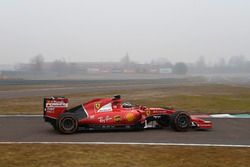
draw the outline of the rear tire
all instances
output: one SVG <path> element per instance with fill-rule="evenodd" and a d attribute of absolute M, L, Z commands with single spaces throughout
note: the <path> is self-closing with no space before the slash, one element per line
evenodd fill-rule
<path fill-rule="evenodd" d="M 59 118 L 57 121 L 57 125 L 56 127 L 59 132 L 66 134 L 70 134 L 75 133 L 78 129 L 78 121 L 75 115 L 76 114 L 68 113 L 63 113 Z"/>
<path fill-rule="evenodd" d="M 177 131 L 187 131 L 191 126 L 191 120 L 190 116 L 187 112 L 181 111 L 177 111 L 171 115 L 171 119 L 170 124 L 173 129 Z"/>

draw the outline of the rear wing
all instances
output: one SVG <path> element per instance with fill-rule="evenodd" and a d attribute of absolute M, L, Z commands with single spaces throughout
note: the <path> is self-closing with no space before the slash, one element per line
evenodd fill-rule
<path fill-rule="evenodd" d="M 68 99 L 64 97 L 46 97 L 45 99 L 44 97 L 43 104 L 43 112 L 44 118 L 48 117 L 50 118 L 57 119 L 60 114 L 64 112 L 65 112 L 65 111 L 68 107 Z"/>

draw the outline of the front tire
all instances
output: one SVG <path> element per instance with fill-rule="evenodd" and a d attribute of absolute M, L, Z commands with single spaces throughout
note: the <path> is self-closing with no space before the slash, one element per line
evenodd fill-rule
<path fill-rule="evenodd" d="M 78 129 L 78 121 L 74 114 L 70 113 L 63 113 L 59 118 L 57 121 L 57 128 L 59 132 L 66 134 L 70 134 L 75 133 Z"/>
<path fill-rule="evenodd" d="M 182 111 L 178 111 L 174 113 L 171 116 L 171 121 L 170 123 L 172 128 L 177 131 L 187 131 L 190 127 L 191 123 L 191 119 L 189 114 L 186 112 Z"/>

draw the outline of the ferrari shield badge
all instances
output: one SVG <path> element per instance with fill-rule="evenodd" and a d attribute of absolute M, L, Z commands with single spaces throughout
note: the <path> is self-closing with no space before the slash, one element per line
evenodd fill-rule
<path fill-rule="evenodd" d="M 97 110 L 99 110 L 101 106 L 100 103 L 96 103 L 95 106 Z"/>

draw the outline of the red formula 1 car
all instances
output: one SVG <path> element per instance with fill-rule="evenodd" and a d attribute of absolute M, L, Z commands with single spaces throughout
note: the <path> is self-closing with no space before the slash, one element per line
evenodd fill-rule
<path fill-rule="evenodd" d="M 75 133 L 79 129 L 91 130 L 108 129 L 140 129 L 151 128 L 170 127 L 177 131 L 186 131 L 190 128 L 205 129 L 209 129 L 212 127 L 212 123 L 209 121 L 205 121 L 201 119 L 191 116 L 187 112 L 181 111 L 176 111 L 172 108 L 148 108 L 144 106 L 133 106 L 129 103 L 123 103 L 119 94 L 113 98 L 98 98 L 72 108 L 68 109 L 68 99 L 63 97 L 56 97 L 44 98 L 44 121 L 51 123 L 54 128 L 60 132 L 67 134 Z"/>

